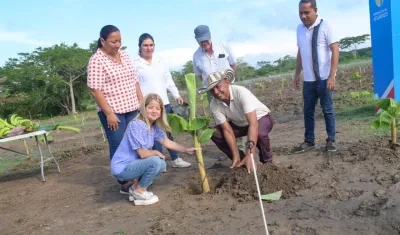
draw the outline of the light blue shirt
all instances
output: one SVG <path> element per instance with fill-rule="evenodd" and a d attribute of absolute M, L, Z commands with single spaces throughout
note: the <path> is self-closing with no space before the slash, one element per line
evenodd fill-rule
<path fill-rule="evenodd" d="M 215 72 L 222 72 L 227 69 L 236 64 L 236 59 L 231 49 L 228 44 L 218 43 L 212 42 L 212 47 L 213 53 L 210 57 L 200 46 L 193 55 L 193 68 L 195 75 L 202 76 L 203 87 L 207 87 L 206 80 L 209 74 Z"/>
<path fill-rule="evenodd" d="M 154 145 L 154 140 L 160 141 L 164 139 L 165 135 L 161 128 L 155 125 L 152 126 L 149 132 L 148 127 L 144 121 L 140 120 L 134 119 L 128 125 L 127 129 L 119 146 L 111 160 L 111 172 L 113 175 L 117 175 L 121 173 L 127 165 L 133 161 L 141 159 L 137 152 L 138 149 L 151 149 Z"/>

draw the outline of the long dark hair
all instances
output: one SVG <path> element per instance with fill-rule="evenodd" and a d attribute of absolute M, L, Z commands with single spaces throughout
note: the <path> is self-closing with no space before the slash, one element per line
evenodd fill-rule
<path fill-rule="evenodd" d="M 153 38 L 150 34 L 146 33 L 144 33 L 139 37 L 138 44 L 139 50 L 138 54 L 141 55 L 141 49 L 140 49 L 142 44 L 144 40 L 149 39 L 151 39 L 153 42 L 154 44 L 154 40 Z"/>
<path fill-rule="evenodd" d="M 107 39 L 110 34 L 116 32 L 120 32 L 118 28 L 116 26 L 112 25 L 107 25 L 103 27 L 100 32 L 100 36 L 97 42 L 97 48 L 95 49 L 102 48 L 103 45 L 101 43 L 101 38 L 105 40 Z"/>

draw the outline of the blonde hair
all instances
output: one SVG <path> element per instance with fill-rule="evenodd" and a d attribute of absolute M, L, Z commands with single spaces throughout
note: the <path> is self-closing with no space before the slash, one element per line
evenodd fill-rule
<path fill-rule="evenodd" d="M 167 132 L 171 132 L 171 128 L 169 124 L 168 125 L 167 117 L 164 105 L 162 100 L 160 96 L 156 94 L 152 93 L 148 93 L 142 100 L 140 106 L 140 111 L 138 115 L 137 114 L 136 119 L 143 120 L 149 127 L 149 132 L 150 130 L 150 122 L 147 117 L 146 108 L 150 103 L 150 102 L 154 100 L 158 102 L 160 106 L 161 111 L 161 115 L 160 116 L 153 124 L 158 126 L 163 130 Z"/>

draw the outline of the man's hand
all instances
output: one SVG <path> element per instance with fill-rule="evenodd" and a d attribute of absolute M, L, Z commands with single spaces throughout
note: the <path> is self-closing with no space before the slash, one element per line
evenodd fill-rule
<path fill-rule="evenodd" d="M 230 169 L 234 168 L 238 167 L 238 165 L 240 162 L 240 158 L 238 155 L 237 157 L 233 157 L 232 164 L 230 168 L 232 168 Z"/>
<path fill-rule="evenodd" d="M 300 76 L 299 75 L 295 75 L 293 83 L 293 87 L 298 90 L 300 89 Z"/>
<path fill-rule="evenodd" d="M 246 154 L 246 155 L 242 161 L 236 166 L 239 167 L 243 165 L 246 165 L 246 167 L 248 171 L 248 173 L 251 173 L 254 169 L 253 170 L 252 158 L 251 154 Z"/>
<path fill-rule="evenodd" d="M 335 87 L 335 78 L 334 76 L 330 76 L 327 81 L 327 87 L 328 91 L 334 91 Z"/>

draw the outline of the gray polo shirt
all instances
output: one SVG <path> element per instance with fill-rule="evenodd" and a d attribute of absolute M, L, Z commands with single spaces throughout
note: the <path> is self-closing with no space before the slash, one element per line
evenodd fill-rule
<path fill-rule="evenodd" d="M 217 125 L 224 123 L 227 119 L 237 126 L 243 127 L 249 125 L 245 115 L 246 114 L 255 110 L 257 116 L 257 120 L 270 113 L 269 108 L 257 99 L 251 91 L 246 88 L 242 86 L 234 85 L 230 85 L 230 103 L 229 107 L 226 103 L 214 98 L 209 105 L 216 124 Z"/>
<path fill-rule="evenodd" d="M 229 45 L 221 43 L 213 42 L 212 43 L 213 54 L 210 57 L 200 46 L 193 55 L 193 67 L 195 75 L 201 76 L 203 83 L 203 87 L 206 87 L 206 79 L 209 74 L 214 72 L 218 72 L 218 71 L 222 72 L 227 69 L 231 68 L 231 65 L 236 65 L 236 59 Z"/>

